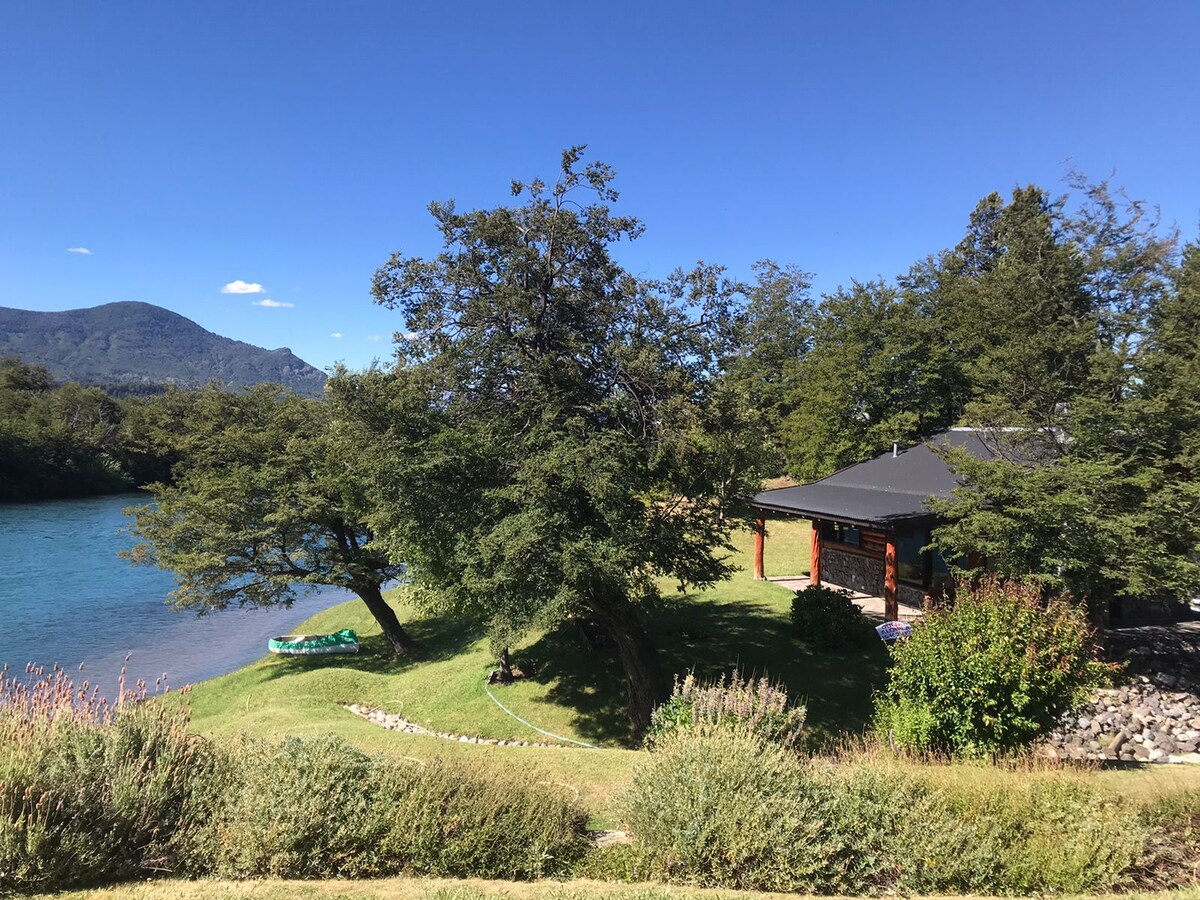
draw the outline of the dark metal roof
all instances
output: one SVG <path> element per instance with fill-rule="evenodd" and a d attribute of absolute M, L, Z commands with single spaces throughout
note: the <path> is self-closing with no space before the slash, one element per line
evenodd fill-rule
<path fill-rule="evenodd" d="M 811 484 L 759 492 L 751 502 L 755 507 L 792 514 L 865 525 L 889 526 L 903 521 L 929 517 L 925 502 L 932 497 L 948 497 L 958 482 L 957 478 L 930 447 L 944 445 L 960 447 L 980 458 L 991 458 L 994 454 L 979 433 L 965 430 L 944 432 L 920 444 L 849 467 Z"/>

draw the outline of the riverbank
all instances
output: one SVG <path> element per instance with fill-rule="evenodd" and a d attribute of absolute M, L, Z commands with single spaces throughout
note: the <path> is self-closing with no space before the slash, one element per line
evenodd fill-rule
<path fill-rule="evenodd" d="M 302 598 L 290 609 L 229 610 L 204 617 L 167 607 L 165 600 L 174 583 L 170 572 L 130 564 L 117 554 L 133 544 L 122 509 L 148 501 L 146 494 L 134 493 L 75 500 L 52 501 L 0 507 L 0 616 L 0 664 L 21 672 L 29 662 L 48 667 L 56 663 L 73 672 L 83 666 L 80 678 L 99 686 L 103 695 L 115 697 L 118 677 L 128 654 L 127 684 L 144 678 L 151 686 L 165 673 L 173 689 L 228 673 L 263 657 L 269 637 L 289 631 L 306 618 L 348 598 L 348 592 L 327 589 Z"/>

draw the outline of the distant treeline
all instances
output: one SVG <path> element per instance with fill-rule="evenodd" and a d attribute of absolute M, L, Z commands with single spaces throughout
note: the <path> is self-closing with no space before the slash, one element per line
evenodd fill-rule
<path fill-rule="evenodd" d="M 22 502 L 118 493 L 170 478 L 172 465 L 178 460 L 178 442 L 171 424 L 179 421 L 188 391 L 168 390 L 149 397 L 118 397 L 98 387 L 84 386 L 74 382 L 57 383 L 47 369 L 10 357 L 0 359 L 0 502 Z"/>

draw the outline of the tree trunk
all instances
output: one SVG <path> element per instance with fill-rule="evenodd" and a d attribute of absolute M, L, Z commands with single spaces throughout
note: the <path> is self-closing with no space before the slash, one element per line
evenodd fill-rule
<path fill-rule="evenodd" d="M 628 712 L 631 727 L 635 735 L 641 735 L 650 725 L 652 712 L 665 697 L 666 684 L 661 671 L 656 646 L 625 599 L 594 595 L 587 602 L 597 621 L 613 636 L 626 677 L 629 703 Z"/>
<path fill-rule="evenodd" d="M 402 626 L 395 612 L 384 599 L 378 584 L 369 583 L 352 588 L 368 608 L 379 625 L 384 636 L 389 642 L 393 656 L 405 656 L 411 654 L 416 648 L 415 643 Z"/>
<path fill-rule="evenodd" d="M 499 681 L 506 684 L 514 681 L 514 677 L 511 664 L 510 652 L 510 648 L 506 646 L 502 651 L 499 658 Z"/>

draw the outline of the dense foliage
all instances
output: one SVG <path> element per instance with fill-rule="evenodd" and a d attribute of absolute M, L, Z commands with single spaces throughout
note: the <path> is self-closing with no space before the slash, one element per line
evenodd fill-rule
<path fill-rule="evenodd" d="M 625 818 L 637 841 L 625 863 L 627 877 L 659 879 L 702 886 L 826 894 L 923 893 L 1013 894 L 1102 892 L 1126 885 L 1157 851 L 1137 813 L 1099 795 L 1083 781 L 1030 777 L 1021 788 L 989 786 L 979 791 L 953 782 L 931 783 L 914 770 L 897 769 L 879 761 L 850 761 L 837 767 L 802 759 L 756 736 L 678 733 L 664 742 L 635 773 L 633 786 L 625 798 Z M 1176 861 L 1171 871 L 1188 871 Z"/>
<path fill-rule="evenodd" d="M 1138 315 L 1138 329 L 1125 334 L 1120 345 L 1102 345 L 1088 360 L 1088 371 L 1068 393 L 1053 393 L 1038 410 L 1007 409 L 1008 421 L 1028 425 L 1023 440 L 1009 432 L 992 438 L 1005 458 L 987 464 L 962 456 L 952 460 L 966 480 L 956 498 L 935 506 L 950 521 L 936 536 L 942 547 L 969 547 L 986 554 L 989 569 L 1011 576 L 1032 575 L 1048 588 L 1087 598 L 1100 616 L 1113 598 L 1165 597 L 1183 601 L 1200 590 L 1200 521 L 1194 513 L 1200 501 L 1200 260 L 1200 248 L 1188 246 L 1169 284 L 1162 278 L 1149 301 L 1129 304 Z M 1094 330 L 1111 330 L 1096 316 Z"/>
<path fill-rule="evenodd" d="M 852 893 L 860 889 L 870 863 L 857 824 L 846 816 L 829 784 L 815 778 L 789 751 L 746 732 L 698 734 L 682 731 L 666 737 L 635 773 L 633 786 L 625 799 L 625 820 L 636 839 L 641 875 L 706 886 L 769 891 L 816 893 Z"/>
<path fill-rule="evenodd" d="M 795 746 L 801 738 L 806 717 L 805 706 L 792 703 L 784 686 L 772 683 L 768 677 L 746 679 L 737 669 L 732 674 L 710 682 L 698 681 L 691 672 L 681 680 L 676 678 L 671 696 L 655 710 L 647 737 L 648 745 L 655 746 L 675 733 L 748 733 L 787 747 Z"/>
<path fill-rule="evenodd" d="M 367 756 L 331 738 L 277 743 L 245 740 L 227 744 L 206 741 L 188 730 L 187 717 L 165 697 L 143 704 L 144 691 L 126 695 L 120 708 L 108 708 L 87 688 L 57 672 L 23 681 L 0 679 L 0 891 L 47 891 L 169 875 L 243 877 L 322 877 L 415 874 L 462 877 L 529 878 L 568 873 L 587 851 L 583 812 L 565 799 L 562 790 L 526 775 L 494 781 L 453 765 Z"/>
<path fill-rule="evenodd" d="M 850 592 L 821 585 L 811 585 L 797 592 L 791 603 L 791 620 L 801 640 L 813 647 L 822 650 L 836 650 L 859 646 L 875 637 L 861 610 L 853 601 Z"/>
<path fill-rule="evenodd" d="M 0 674 L 0 892 L 36 889 L 47 890 L 130 879 L 186 869 L 187 841 L 206 815 L 207 782 L 215 761 L 208 744 L 187 730 L 187 721 L 163 707 L 147 708 L 136 704 L 142 692 L 123 693 L 120 704 L 105 705 L 85 683 L 78 687 L 58 670 L 41 677 L 36 673 L 27 681 Z"/>
<path fill-rule="evenodd" d="M 566 801 L 561 791 L 523 776 L 498 781 L 476 775 L 462 766 L 367 756 L 335 738 L 289 739 L 280 744 L 246 741 L 223 757 L 222 790 L 215 799 L 210 818 L 194 838 L 196 864 L 202 871 L 229 878 L 265 877 L 294 878 L 373 877 L 401 874 L 459 877 L 525 879 L 566 874 L 587 851 L 583 812 Z"/>
<path fill-rule="evenodd" d="M 371 508 L 367 487 L 351 463 L 356 448 L 334 424 L 335 405 L 300 397 L 270 385 L 236 394 L 214 387 L 195 393 L 179 424 L 182 459 L 173 470 L 173 483 L 150 485 L 154 502 L 134 509 L 134 534 L 140 539 L 129 555 L 134 560 L 172 570 L 178 584 L 171 597 L 176 606 L 206 612 L 237 605 L 266 606 L 291 603 L 299 586 L 330 585 L 350 590 L 367 605 L 395 653 L 409 653 L 413 644 L 380 589 L 405 571 L 375 540 L 366 520 Z"/>
<path fill-rule="evenodd" d="M 919 262 L 894 281 L 854 282 L 811 303 L 803 275 L 767 263 L 741 317 L 740 344 L 725 377 L 747 405 L 758 410 L 765 445 L 777 449 L 791 475 L 807 481 L 958 424 L 979 428 L 998 459 L 984 462 L 962 451 L 947 453 L 965 483 L 957 496 L 936 506 L 948 523 L 934 537 L 948 558 L 964 559 L 968 550 L 1003 575 L 1036 577 L 1045 585 L 1089 600 L 1099 615 L 1117 598 L 1187 598 L 1200 589 L 1200 519 L 1193 515 L 1200 497 L 1200 390 L 1200 247 L 1183 247 L 1174 231 L 1160 229 L 1149 208 L 1109 188 L 1072 174 L 1069 193 L 1061 198 L 1033 185 L 984 197 L 970 215 L 962 241 Z"/>
<path fill-rule="evenodd" d="M 86 387 L 73 382 L 58 384 L 46 369 L 11 357 L 0 359 L 0 502 L 32 501 L 122 492 L 168 476 L 176 454 L 172 442 L 155 432 L 155 424 L 178 399 L 174 394 L 145 399 L 118 399 L 95 387 Z"/>
<path fill-rule="evenodd" d="M 1066 596 L 1043 597 L 1038 588 L 988 577 L 975 584 L 960 583 L 953 604 L 929 612 L 915 624 L 912 636 L 893 645 L 889 684 L 877 699 L 877 728 L 895 744 L 905 749 L 977 756 L 1022 750 L 1051 730 L 1104 682 L 1110 668 L 1097 661 L 1092 631 L 1082 610 Z"/>
<path fill-rule="evenodd" d="M 656 282 L 636 277 L 612 259 L 612 245 L 643 232 L 639 220 L 613 213 L 612 171 L 602 164 L 581 165 L 582 147 L 565 152 L 557 182 L 512 185 L 522 205 L 461 213 L 450 203 L 431 205 L 444 247 L 432 260 L 395 254 L 375 275 L 375 299 L 405 315 L 397 353 L 406 365 L 386 377 L 333 378 L 330 391 L 356 415 L 363 444 L 375 454 L 372 494 L 380 501 L 373 523 L 394 557 L 411 561 L 413 578 L 435 589 L 442 605 L 493 622 L 508 632 L 577 613 L 596 621 L 612 635 L 626 675 L 631 725 L 641 731 L 666 691 L 655 648 L 638 615 L 639 603 L 656 595 L 659 576 L 692 586 L 712 585 L 731 571 L 724 554 L 740 503 L 757 485 L 763 445 L 734 394 L 718 376 L 735 345 L 734 286 L 718 268 L 703 265 Z"/>

